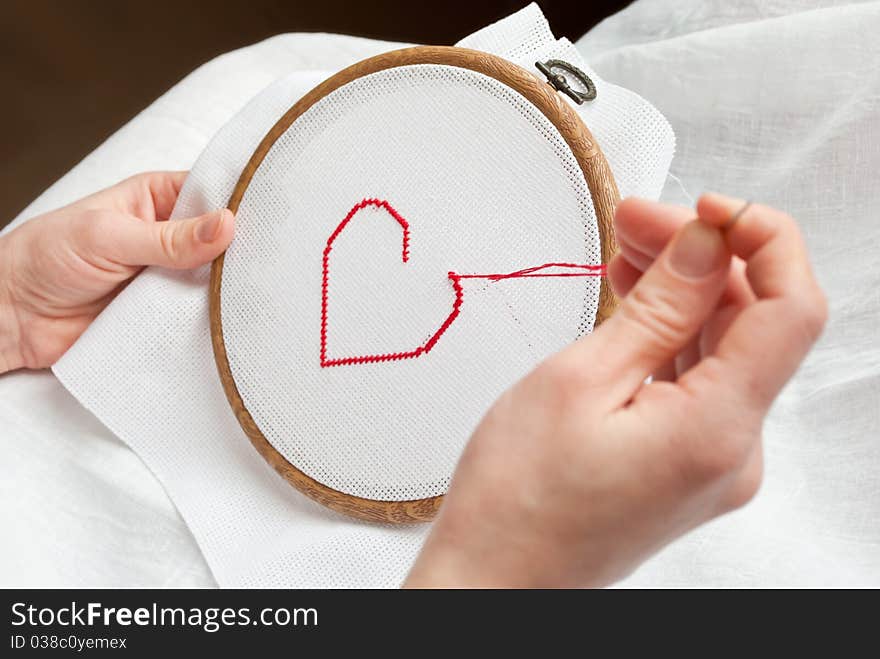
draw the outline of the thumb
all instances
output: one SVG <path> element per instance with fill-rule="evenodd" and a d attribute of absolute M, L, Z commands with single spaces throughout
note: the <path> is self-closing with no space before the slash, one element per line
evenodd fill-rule
<path fill-rule="evenodd" d="M 615 314 L 588 336 L 572 345 L 570 349 L 580 354 L 578 358 L 591 371 L 591 381 L 595 382 L 597 377 L 614 405 L 624 403 L 632 397 L 647 377 L 682 350 L 701 328 L 716 306 L 726 283 L 731 257 L 720 230 L 696 219 L 684 225 L 624 299 Z"/>
<path fill-rule="evenodd" d="M 234 230 L 234 215 L 227 209 L 222 209 L 193 218 L 161 222 L 148 222 L 138 221 L 121 223 L 116 236 L 113 258 L 120 263 L 133 266 L 158 266 L 177 269 L 189 269 L 208 263 L 221 254 L 231 242 Z"/>

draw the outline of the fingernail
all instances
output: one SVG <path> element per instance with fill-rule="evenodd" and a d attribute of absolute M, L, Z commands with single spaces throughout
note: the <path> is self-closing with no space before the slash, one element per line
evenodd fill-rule
<path fill-rule="evenodd" d="M 207 243 L 213 242 L 219 235 L 226 219 L 232 213 L 227 209 L 221 209 L 218 213 L 214 213 L 200 220 L 196 228 L 196 237 L 200 242 Z"/>
<path fill-rule="evenodd" d="M 718 269 L 724 262 L 726 255 L 726 248 L 720 231 L 700 221 L 691 221 L 684 226 L 675 240 L 671 250 L 669 261 L 673 270 L 686 277 L 702 277 Z"/>

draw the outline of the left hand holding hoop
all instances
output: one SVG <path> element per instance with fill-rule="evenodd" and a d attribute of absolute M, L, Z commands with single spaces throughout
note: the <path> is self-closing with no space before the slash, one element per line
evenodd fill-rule
<path fill-rule="evenodd" d="M 188 269 L 208 263 L 228 247 L 234 232 L 232 213 L 225 209 L 187 220 L 167 222 L 187 172 L 152 172 L 134 176 L 67 206 L 34 218 L 0 238 L 0 373 L 20 368 L 45 368 L 55 363 L 126 283 L 146 265 Z"/>

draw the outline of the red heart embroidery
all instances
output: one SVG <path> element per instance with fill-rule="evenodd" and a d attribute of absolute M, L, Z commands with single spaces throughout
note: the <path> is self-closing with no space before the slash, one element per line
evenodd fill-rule
<path fill-rule="evenodd" d="M 455 292 L 455 298 L 452 310 L 435 333 L 423 344 L 410 351 L 332 358 L 327 355 L 328 299 L 329 259 L 333 244 L 352 219 L 363 209 L 372 206 L 383 209 L 388 212 L 401 227 L 403 232 L 402 247 L 402 259 L 405 264 L 409 257 L 409 224 L 387 201 L 372 198 L 361 201 L 352 208 L 328 239 L 323 254 L 322 294 L 320 363 L 322 367 L 328 367 L 391 361 L 418 357 L 430 351 L 459 314 L 463 297 L 461 285 L 456 274 L 448 273 Z"/>
<path fill-rule="evenodd" d="M 345 228 L 360 211 L 370 206 L 383 209 L 399 224 L 402 230 L 402 259 L 405 264 L 408 260 L 410 235 L 408 222 L 385 200 L 367 198 L 355 205 L 335 229 L 328 239 L 323 252 L 322 269 L 322 299 L 320 341 L 320 363 L 322 368 L 408 359 L 420 357 L 431 350 L 459 315 L 463 299 L 462 279 L 484 279 L 492 281 L 514 278 L 545 277 L 568 277 L 601 276 L 605 275 L 605 265 L 561 263 L 549 263 L 508 273 L 488 274 L 460 274 L 450 271 L 448 276 L 455 294 L 452 309 L 440 326 L 428 340 L 412 350 L 400 352 L 361 355 L 333 358 L 327 356 L 329 258 L 334 242 Z M 571 268 L 576 272 L 540 272 L 551 268 Z"/>

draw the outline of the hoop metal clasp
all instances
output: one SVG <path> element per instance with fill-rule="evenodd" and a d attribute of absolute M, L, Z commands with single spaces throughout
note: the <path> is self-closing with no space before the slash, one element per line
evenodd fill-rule
<path fill-rule="evenodd" d="M 584 72 L 569 63 L 562 60 L 551 59 L 545 62 L 535 62 L 535 66 L 547 77 L 548 83 L 558 91 L 564 93 L 579 105 L 595 99 L 597 94 L 595 84 Z M 558 71 L 564 71 L 581 84 L 583 90 L 573 89 L 568 79 L 564 73 Z"/>

